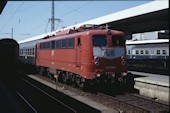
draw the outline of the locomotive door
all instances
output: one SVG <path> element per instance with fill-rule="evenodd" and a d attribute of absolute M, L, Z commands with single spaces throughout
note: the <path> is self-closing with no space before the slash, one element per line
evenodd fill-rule
<path fill-rule="evenodd" d="M 79 68 L 81 67 L 81 38 L 77 38 L 76 51 L 76 67 Z"/>

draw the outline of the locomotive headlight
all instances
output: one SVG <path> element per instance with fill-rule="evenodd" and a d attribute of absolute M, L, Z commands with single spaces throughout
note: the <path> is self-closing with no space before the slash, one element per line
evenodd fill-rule
<path fill-rule="evenodd" d="M 100 58 L 96 56 L 94 57 L 95 63 L 95 65 L 98 66 L 101 64 L 99 62 Z"/>
<path fill-rule="evenodd" d="M 100 65 L 99 61 L 95 61 L 95 65 L 98 66 Z"/>
<path fill-rule="evenodd" d="M 124 60 L 126 58 L 123 56 L 121 56 L 121 59 Z"/>
<path fill-rule="evenodd" d="M 99 57 L 96 56 L 94 57 L 96 61 L 99 61 Z"/>
<path fill-rule="evenodd" d="M 125 65 L 125 61 L 121 61 L 121 64 L 124 65 Z"/>
<path fill-rule="evenodd" d="M 102 75 L 98 73 L 97 76 L 98 77 L 100 77 Z"/>

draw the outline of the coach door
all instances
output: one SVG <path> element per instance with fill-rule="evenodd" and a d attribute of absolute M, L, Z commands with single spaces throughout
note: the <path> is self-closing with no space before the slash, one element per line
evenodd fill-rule
<path fill-rule="evenodd" d="M 81 65 L 81 47 L 82 49 L 81 44 L 81 38 L 77 38 L 76 51 L 76 67 L 79 69 Z"/>
<path fill-rule="evenodd" d="M 35 47 L 35 53 L 34 51 L 35 57 L 35 64 L 37 65 L 38 62 L 39 64 L 39 51 L 40 47 L 38 47 L 37 43 Z"/>

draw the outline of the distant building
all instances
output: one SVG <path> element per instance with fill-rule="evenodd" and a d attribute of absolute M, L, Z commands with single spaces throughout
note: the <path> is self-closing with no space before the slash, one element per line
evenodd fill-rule
<path fill-rule="evenodd" d="M 167 30 L 163 30 L 161 31 L 156 31 L 150 32 L 140 33 L 132 34 L 132 40 L 148 40 L 163 39 L 169 39 L 169 31 Z"/>

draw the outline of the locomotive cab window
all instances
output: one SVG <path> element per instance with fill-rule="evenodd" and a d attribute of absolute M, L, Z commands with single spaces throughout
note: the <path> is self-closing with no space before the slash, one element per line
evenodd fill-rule
<path fill-rule="evenodd" d="M 124 39 L 122 37 L 118 36 L 112 36 L 112 45 L 115 46 L 125 46 L 124 41 Z"/>
<path fill-rule="evenodd" d="M 107 39 L 105 35 L 94 35 L 92 38 L 93 42 L 93 46 L 107 46 Z"/>

